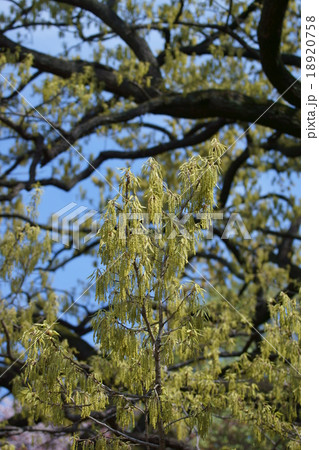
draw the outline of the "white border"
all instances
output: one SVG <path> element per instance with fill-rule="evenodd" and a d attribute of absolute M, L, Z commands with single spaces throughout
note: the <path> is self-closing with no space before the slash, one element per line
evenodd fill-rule
<path fill-rule="evenodd" d="M 312 91 L 319 100 L 319 6 L 317 1 L 302 0 L 302 14 L 301 27 L 302 44 L 301 48 L 302 66 L 302 167 L 302 299 L 302 450 L 319 448 L 318 418 L 319 396 L 319 379 L 318 375 L 319 371 L 318 357 L 319 351 L 319 338 L 318 334 L 319 326 L 319 290 L 318 286 L 319 276 L 319 265 L 318 226 L 319 222 L 318 203 L 319 191 L 318 187 L 319 173 L 319 138 L 310 140 L 307 136 L 307 99 L 309 92 L 309 78 L 305 78 L 306 70 L 306 45 L 305 30 L 306 16 L 315 16 L 316 33 L 316 43 L 315 47 L 316 55 L 316 76 L 313 81 Z M 316 111 L 316 133 L 319 137 L 319 106 Z"/>

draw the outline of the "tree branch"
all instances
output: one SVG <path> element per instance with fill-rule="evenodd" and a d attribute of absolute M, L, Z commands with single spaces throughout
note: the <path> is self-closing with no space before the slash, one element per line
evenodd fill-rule
<path fill-rule="evenodd" d="M 260 49 L 261 61 L 265 73 L 270 81 L 281 95 L 291 86 L 291 87 L 283 96 L 287 101 L 298 108 L 300 108 L 301 98 L 301 88 L 300 83 L 285 67 L 280 52 L 280 46 L 283 23 L 288 4 L 288 0 L 264 0 L 263 5 L 262 13 L 258 28 L 258 37 Z"/>

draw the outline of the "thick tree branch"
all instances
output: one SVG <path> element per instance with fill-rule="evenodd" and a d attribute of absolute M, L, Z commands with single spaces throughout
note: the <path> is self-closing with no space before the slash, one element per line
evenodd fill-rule
<path fill-rule="evenodd" d="M 139 60 L 150 64 L 149 75 L 152 76 L 152 81 L 161 80 L 161 75 L 160 70 L 156 59 L 146 41 L 138 35 L 132 27 L 121 19 L 107 3 L 102 3 L 95 0 L 56 0 L 57 3 L 63 3 L 89 11 L 99 18 L 108 26 L 121 37 L 126 44 L 132 49 Z"/>
<path fill-rule="evenodd" d="M 277 90 L 282 94 L 289 88 L 289 89 L 283 96 L 287 101 L 298 108 L 300 108 L 301 96 L 301 90 L 300 83 L 285 67 L 280 52 L 280 44 L 284 17 L 288 4 L 288 0 L 264 0 L 261 18 L 258 28 L 258 37 L 260 48 L 261 62 L 264 70 L 268 78 Z"/>
<path fill-rule="evenodd" d="M 93 69 L 95 79 L 103 85 L 106 90 L 115 94 L 126 98 L 132 96 L 138 103 L 156 94 L 153 88 L 145 88 L 141 89 L 136 83 L 126 80 L 119 84 L 117 75 L 115 70 L 110 67 L 102 65 L 98 63 L 80 60 L 68 60 L 33 50 L 13 41 L 4 35 L 0 33 L 0 50 L 5 52 L 7 49 L 14 55 L 18 49 L 19 53 L 18 61 L 23 61 L 26 56 L 30 54 L 33 56 L 32 66 L 36 68 L 40 71 L 50 73 L 58 76 L 64 79 L 70 78 L 75 73 L 83 73 L 85 67 L 89 67 Z"/>
<path fill-rule="evenodd" d="M 283 104 L 255 99 L 235 91 L 211 89 L 194 92 L 184 95 L 172 95 L 162 99 L 162 104 L 153 107 L 149 105 L 149 111 L 158 114 L 168 114 L 175 117 L 194 119 L 198 119 L 210 117 L 220 117 L 245 122 L 255 123 L 278 130 L 296 137 L 300 137 L 300 121 L 298 111 Z M 150 100 L 151 103 L 156 101 Z"/>

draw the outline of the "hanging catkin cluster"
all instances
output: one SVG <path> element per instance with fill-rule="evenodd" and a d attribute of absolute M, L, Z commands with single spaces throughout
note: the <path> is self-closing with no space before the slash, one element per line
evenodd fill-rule
<path fill-rule="evenodd" d="M 203 293 L 198 284 L 181 285 L 179 279 L 188 261 L 188 256 L 195 251 L 195 240 L 203 225 L 208 226 L 209 221 L 195 222 L 193 215 L 198 212 L 212 212 L 214 203 L 214 190 L 216 186 L 223 146 L 214 139 L 210 154 L 206 157 L 195 156 L 181 166 L 179 177 L 181 184 L 179 193 L 172 193 L 163 181 L 160 166 L 154 159 L 150 159 L 143 168 L 144 175 L 148 177 L 148 186 L 141 201 L 136 192 L 139 180 L 127 169 L 121 180 L 121 195 L 107 205 L 104 221 L 99 233 L 101 238 L 99 252 L 103 266 L 96 274 L 96 296 L 98 301 L 107 302 L 108 308 L 99 312 L 94 320 L 94 340 L 98 343 L 103 354 L 111 354 L 112 362 L 118 369 L 118 381 L 124 383 L 130 391 L 141 395 L 149 391 L 149 417 L 155 428 L 161 411 L 161 420 L 165 422 L 172 419 L 177 413 L 162 389 L 160 397 L 155 391 L 157 370 L 163 371 L 165 366 L 172 364 L 177 355 L 181 358 L 190 357 L 196 352 L 202 321 L 198 314 Z M 179 222 L 186 213 L 190 216 L 181 228 Z M 160 357 L 157 359 L 155 343 L 160 341 Z"/>

